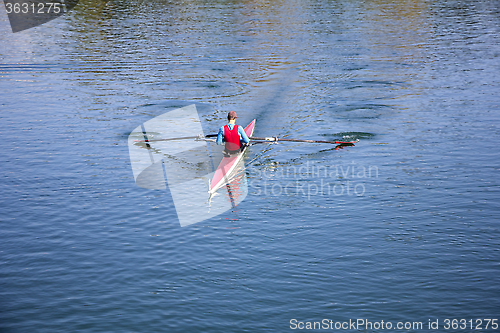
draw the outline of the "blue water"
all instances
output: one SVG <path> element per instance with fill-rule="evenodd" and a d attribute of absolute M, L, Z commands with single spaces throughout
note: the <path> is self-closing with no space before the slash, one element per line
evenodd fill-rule
<path fill-rule="evenodd" d="M 358 331 L 428 331 L 428 322 L 439 320 L 439 332 L 471 332 L 469 320 L 500 319 L 500 182 L 499 178 L 500 108 L 500 14 L 497 1 L 286 1 L 240 2 L 192 1 L 180 3 L 88 0 L 79 4 L 71 13 L 39 27 L 12 34 L 6 14 L 0 14 L 0 330 L 7 332 L 279 332 L 292 331 L 290 320 L 344 322 L 361 318 L 374 322 L 422 322 L 425 329 L 393 330 L 359 327 Z M 250 193 L 238 207 L 217 217 L 181 229 L 169 192 L 148 190 L 135 186 L 126 143 L 131 130 L 161 113 L 192 103 L 198 105 L 206 133 L 217 131 L 229 110 L 237 111 L 240 125 L 257 118 L 256 136 L 273 135 L 322 140 L 358 140 L 355 146 L 337 150 L 325 145 L 290 143 L 252 146 L 247 160 L 256 159 L 246 172 Z M 445 319 L 467 319 L 467 328 L 445 329 Z"/>

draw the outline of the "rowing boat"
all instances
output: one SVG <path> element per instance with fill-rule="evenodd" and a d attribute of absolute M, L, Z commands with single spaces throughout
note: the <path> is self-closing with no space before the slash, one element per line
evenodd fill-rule
<path fill-rule="evenodd" d="M 238 205 L 245 199 L 248 193 L 248 185 L 246 177 L 243 154 L 247 148 L 245 147 L 242 153 L 234 156 L 224 157 L 214 153 L 220 150 L 210 146 L 206 143 L 214 144 L 217 133 L 204 135 L 201 121 L 195 105 L 189 105 L 178 109 L 167 112 L 145 122 L 133 130 L 129 136 L 128 141 L 130 160 L 135 181 L 138 186 L 148 189 L 165 189 L 169 190 L 181 226 L 187 226 L 217 216 Z M 336 149 L 346 146 L 353 146 L 355 142 L 325 141 L 276 137 L 253 137 L 255 119 L 244 130 L 249 137 L 252 145 L 262 143 L 297 142 L 325 144 L 337 144 Z M 214 195 L 222 190 L 223 186 L 227 192 L 219 196 Z M 219 165 L 214 173 L 214 165 Z"/>
<path fill-rule="evenodd" d="M 225 185 L 229 183 L 234 175 L 234 171 L 237 169 L 236 167 L 242 159 L 243 155 L 246 150 L 248 146 L 245 146 L 240 153 L 234 155 L 228 156 L 224 156 L 222 160 L 216 170 L 210 184 L 209 193 L 211 197 L 214 193 L 218 190 Z M 255 126 L 255 118 L 250 124 L 246 126 L 244 130 L 248 137 L 252 136 Z"/>

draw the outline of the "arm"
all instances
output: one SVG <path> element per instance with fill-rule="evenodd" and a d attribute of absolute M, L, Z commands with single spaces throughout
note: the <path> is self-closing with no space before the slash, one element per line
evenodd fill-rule
<path fill-rule="evenodd" d="M 244 127 L 240 126 L 238 126 L 238 133 L 240 134 L 241 140 L 241 141 L 245 143 L 249 143 L 249 139 L 247 135 L 244 130 Z"/>
<path fill-rule="evenodd" d="M 216 141 L 216 142 L 218 145 L 222 145 L 224 140 L 223 141 L 224 135 L 224 127 L 222 126 L 219 130 L 218 135 Z"/>

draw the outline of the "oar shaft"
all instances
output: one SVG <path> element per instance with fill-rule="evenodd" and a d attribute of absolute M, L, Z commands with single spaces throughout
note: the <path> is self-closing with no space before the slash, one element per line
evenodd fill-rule
<path fill-rule="evenodd" d="M 167 141 L 177 140 L 192 139 L 202 139 L 210 137 L 217 137 L 217 134 L 208 134 L 210 135 L 202 136 L 198 136 L 182 137 L 174 138 L 160 139 L 142 140 L 133 140 L 136 142 L 148 142 Z"/>
<path fill-rule="evenodd" d="M 294 139 L 287 139 L 275 137 L 250 137 L 251 140 L 257 140 L 273 142 L 283 141 L 290 142 L 295 142 L 316 143 L 322 143 L 335 144 L 350 143 L 354 144 L 356 142 L 352 142 L 332 141 L 314 140 Z"/>

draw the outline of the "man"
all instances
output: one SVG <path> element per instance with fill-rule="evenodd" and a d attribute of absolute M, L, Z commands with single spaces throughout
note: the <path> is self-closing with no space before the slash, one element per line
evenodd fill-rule
<path fill-rule="evenodd" d="M 216 142 L 219 146 L 225 143 L 225 154 L 234 154 L 240 152 L 244 144 L 249 143 L 249 139 L 244 130 L 244 128 L 235 124 L 237 117 L 236 111 L 230 111 L 227 116 L 228 120 L 228 124 L 221 127 L 219 130 Z"/>

